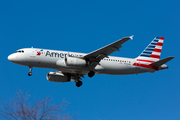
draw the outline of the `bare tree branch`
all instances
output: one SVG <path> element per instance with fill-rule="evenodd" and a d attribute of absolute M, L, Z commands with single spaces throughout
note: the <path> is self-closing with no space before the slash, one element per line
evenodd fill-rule
<path fill-rule="evenodd" d="M 31 119 L 38 120 L 45 120 L 43 119 L 49 120 L 53 120 L 51 119 L 58 120 L 74 120 L 71 115 L 68 114 L 70 113 L 64 114 L 61 113 L 64 111 L 65 111 L 65 107 L 69 104 L 67 101 L 63 100 L 62 101 L 60 104 L 50 104 L 53 98 L 47 97 L 45 99 L 39 100 L 34 100 L 34 102 L 32 102 L 29 100 L 30 96 L 28 93 L 23 94 L 23 91 L 19 90 L 15 95 L 12 100 L 11 99 L 8 103 L 6 99 L 1 99 L 0 118 L 3 118 L 9 120 L 33 120 Z"/>

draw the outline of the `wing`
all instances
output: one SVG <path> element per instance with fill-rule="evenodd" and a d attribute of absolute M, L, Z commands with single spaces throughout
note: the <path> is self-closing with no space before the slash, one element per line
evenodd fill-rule
<path fill-rule="evenodd" d="M 133 36 L 129 36 L 131 37 L 125 37 L 121 39 L 106 46 L 99 49 L 88 54 L 84 56 L 84 59 L 86 59 L 91 62 L 90 63 L 92 69 L 96 67 L 96 65 L 105 57 L 109 57 L 107 56 L 116 51 L 119 51 L 119 48 L 123 47 L 121 46 L 122 44 L 130 39 L 133 39 Z"/>

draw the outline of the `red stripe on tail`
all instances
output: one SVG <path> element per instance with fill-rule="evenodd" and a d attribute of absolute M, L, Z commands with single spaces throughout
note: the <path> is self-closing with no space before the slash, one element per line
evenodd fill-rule
<path fill-rule="evenodd" d="M 158 49 L 156 48 L 152 51 L 157 52 L 161 52 L 161 49 Z"/>
<path fill-rule="evenodd" d="M 139 61 L 152 63 L 156 62 L 154 61 L 146 60 L 138 59 L 136 60 Z"/>
<path fill-rule="evenodd" d="M 152 53 L 150 57 L 153 58 L 155 58 L 160 59 L 160 55 L 154 55 Z"/>
<path fill-rule="evenodd" d="M 148 65 L 139 63 L 134 63 L 133 66 L 135 66 L 147 68 L 158 70 L 159 68 L 160 67 L 152 66 Z"/>
<path fill-rule="evenodd" d="M 160 37 L 161 40 L 164 40 L 164 37 Z"/>
<path fill-rule="evenodd" d="M 157 46 L 162 46 L 164 44 L 159 42 L 158 41 Z"/>

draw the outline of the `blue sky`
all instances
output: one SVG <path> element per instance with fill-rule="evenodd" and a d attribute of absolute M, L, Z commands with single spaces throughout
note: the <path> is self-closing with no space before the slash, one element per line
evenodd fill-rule
<path fill-rule="evenodd" d="M 67 108 L 67 112 L 71 114 L 79 113 L 77 120 L 86 120 L 99 119 L 106 120 L 110 119 L 119 120 L 157 120 L 161 119 L 165 120 L 180 119 L 180 80 L 179 71 L 180 51 L 179 47 L 180 19 L 180 0 L 141 0 L 137 1 L 133 0 L 113 0 L 109 1 L 103 0 L 96 0 L 86 1 L 82 0 L 56 1 L 41 0 L 11 1 L 0 1 L 0 35 L 1 45 L 0 43 L 1 55 L 0 70 L 1 74 L 0 85 L 0 96 L 9 100 L 15 94 L 17 88 L 29 93 L 32 97 L 41 98 L 49 96 L 53 97 L 53 102 L 58 104 L 64 98 L 71 103 Z M 165 40 L 161 57 L 175 56 L 176 58 L 167 63 L 169 69 L 160 71 L 153 73 L 147 73 L 136 75 L 117 76 L 105 75 L 97 75 L 92 78 L 85 77 L 83 80 L 83 86 L 77 88 L 74 82 L 66 83 L 54 83 L 46 80 L 46 74 L 50 71 L 55 71 L 50 69 L 33 68 L 33 74 L 30 78 L 27 74 L 29 71 L 28 67 L 17 65 L 12 63 L 7 60 L 7 56 L 18 49 L 31 47 L 70 51 L 88 53 L 124 37 L 134 35 L 134 40 L 127 41 L 120 50 L 120 52 L 116 52 L 111 55 L 117 56 L 134 58 L 138 56 L 151 41 L 156 36 L 164 36 Z"/>

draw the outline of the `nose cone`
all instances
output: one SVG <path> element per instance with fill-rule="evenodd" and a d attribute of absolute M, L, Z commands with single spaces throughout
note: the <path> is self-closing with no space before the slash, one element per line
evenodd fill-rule
<path fill-rule="evenodd" d="M 24 61 L 23 60 L 23 56 L 20 54 L 14 53 L 8 56 L 8 60 L 16 64 L 18 64 L 22 65 Z"/>
<path fill-rule="evenodd" d="M 12 62 L 18 62 L 18 56 L 17 55 L 13 53 L 14 54 L 12 54 L 8 56 L 8 60 Z"/>
<path fill-rule="evenodd" d="M 15 56 L 12 54 L 8 56 L 8 60 L 12 62 L 14 60 Z"/>

